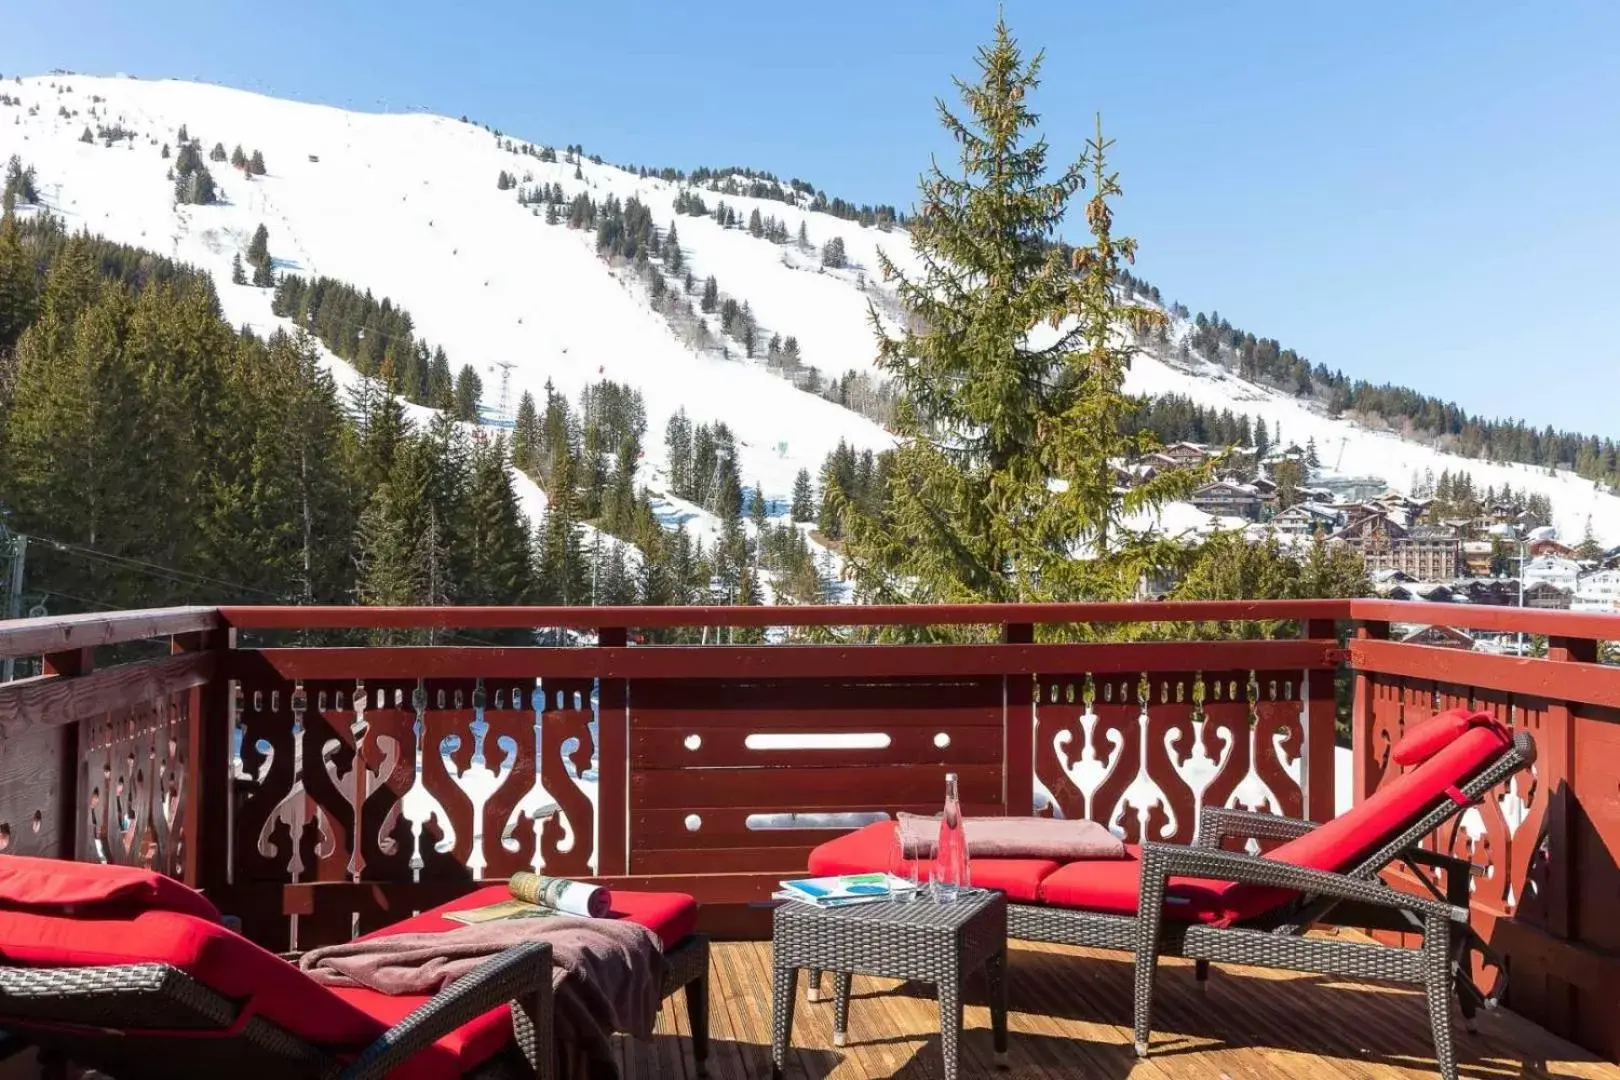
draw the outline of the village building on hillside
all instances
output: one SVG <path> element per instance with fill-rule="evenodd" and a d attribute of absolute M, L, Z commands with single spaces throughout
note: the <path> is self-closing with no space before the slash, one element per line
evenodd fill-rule
<path fill-rule="evenodd" d="M 1496 546 L 1489 540 L 1467 540 L 1461 544 L 1461 555 L 1464 566 L 1463 572 L 1475 578 L 1484 578 L 1490 576 Z"/>
<path fill-rule="evenodd" d="M 1346 519 L 1341 506 L 1310 502 L 1298 504 L 1276 514 L 1268 524 L 1279 534 L 1301 536 L 1330 535 L 1345 524 Z"/>
<path fill-rule="evenodd" d="M 1567 593 L 1574 593 L 1583 568 L 1574 559 L 1553 554 L 1547 554 L 1534 557 L 1525 562 L 1522 573 L 1524 584 L 1527 590 L 1533 585 L 1545 583 L 1556 586 Z"/>
<path fill-rule="evenodd" d="M 1253 486 L 1230 479 L 1223 479 L 1204 485 L 1192 494 L 1190 501 L 1197 509 L 1213 516 L 1241 518 L 1250 521 L 1258 520 L 1262 501 L 1259 493 Z"/>
<path fill-rule="evenodd" d="M 1576 561 L 1576 551 L 1554 539 L 1539 539 L 1528 545 L 1528 553 L 1532 558 L 1549 557 L 1570 561 Z"/>
<path fill-rule="evenodd" d="M 1352 476 L 1329 473 L 1319 473 L 1310 480 L 1314 488 L 1328 492 L 1334 502 L 1363 502 L 1376 499 L 1390 491 L 1388 485 L 1382 477 L 1366 475 Z"/>
<path fill-rule="evenodd" d="M 1399 639 L 1402 643 L 1424 645 L 1470 651 L 1475 648 L 1475 637 L 1465 632 L 1451 627 L 1433 625 L 1412 628 Z"/>
<path fill-rule="evenodd" d="M 1449 581 L 1459 576 L 1461 540 L 1454 530 L 1430 526 L 1405 527 L 1380 512 L 1367 512 L 1355 516 L 1332 538 L 1361 554 L 1369 572 L 1385 569 L 1398 569 L 1420 581 Z"/>
<path fill-rule="evenodd" d="M 1523 594 L 1524 599 L 1523 606 L 1527 608 L 1549 610 L 1570 610 L 1573 597 L 1572 590 L 1563 588 L 1548 581 L 1539 581 L 1533 585 L 1526 585 Z"/>
<path fill-rule="evenodd" d="M 1604 613 L 1620 613 L 1620 569 L 1608 569 L 1588 574 L 1581 577 L 1572 596 L 1571 610 Z"/>

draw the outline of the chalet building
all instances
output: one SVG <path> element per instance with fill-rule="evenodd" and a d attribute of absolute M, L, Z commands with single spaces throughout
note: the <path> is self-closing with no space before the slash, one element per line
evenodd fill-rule
<path fill-rule="evenodd" d="M 1258 520 L 1261 503 L 1260 497 L 1254 486 L 1230 480 L 1220 480 L 1205 485 L 1194 492 L 1189 500 L 1197 509 L 1215 516 L 1241 518 L 1252 521 Z"/>
<path fill-rule="evenodd" d="M 1454 586 L 1460 598 L 1465 598 L 1469 604 L 1496 606 L 1516 606 L 1518 602 L 1518 584 L 1516 580 L 1476 577 L 1469 580 L 1455 583 Z"/>
<path fill-rule="evenodd" d="M 1490 541 L 1473 540 L 1462 542 L 1461 553 L 1465 573 L 1473 577 L 1482 578 L 1490 576 L 1492 562 L 1494 555 L 1494 544 Z"/>
<path fill-rule="evenodd" d="M 1527 589 L 1533 585 L 1543 583 L 1554 585 L 1568 593 L 1575 592 L 1582 570 L 1579 563 L 1573 559 L 1550 554 L 1533 557 L 1526 562 L 1523 569 L 1524 582 Z"/>
<path fill-rule="evenodd" d="M 1301 536 L 1330 535 L 1343 526 L 1346 520 L 1341 507 L 1317 503 L 1300 503 L 1276 514 L 1270 521 L 1271 527 L 1280 534 Z"/>
<path fill-rule="evenodd" d="M 1527 584 L 1524 593 L 1524 606 L 1527 608 L 1549 610 L 1567 610 L 1571 608 L 1573 597 L 1572 590 L 1565 589 L 1548 581 L 1540 581 L 1532 585 Z"/>
<path fill-rule="evenodd" d="M 1441 626 L 1426 626 L 1414 628 L 1400 638 L 1402 643 L 1456 649 L 1470 651 L 1475 648 L 1475 638 L 1463 631 L 1451 627 Z"/>
<path fill-rule="evenodd" d="M 1398 569 L 1421 581 L 1447 581 L 1459 576 L 1461 542 L 1456 532 L 1448 529 L 1423 526 L 1405 527 L 1378 512 L 1351 517 L 1351 521 L 1332 538 L 1361 554 L 1369 572 L 1385 569 Z"/>
<path fill-rule="evenodd" d="M 1163 449 L 1158 456 L 1162 456 L 1177 466 L 1199 466 L 1212 457 L 1209 449 L 1196 443 L 1186 442 L 1178 442 Z"/>
<path fill-rule="evenodd" d="M 1571 606 L 1572 610 L 1603 613 L 1620 613 L 1620 569 L 1609 569 L 1584 575 L 1579 581 L 1573 594 Z"/>
<path fill-rule="evenodd" d="M 1378 590 L 1385 599 L 1434 603 L 1450 603 L 1465 602 L 1450 586 L 1439 583 L 1406 583 L 1402 582 L 1389 585 Z"/>
<path fill-rule="evenodd" d="M 1548 557 L 1571 561 L 1575 561 L 1577 555 L 1573 549 L 1553 539 L 1542 539 L 1531 543 L 1528 547 L 1528 552 L 1532 559 Z"/>

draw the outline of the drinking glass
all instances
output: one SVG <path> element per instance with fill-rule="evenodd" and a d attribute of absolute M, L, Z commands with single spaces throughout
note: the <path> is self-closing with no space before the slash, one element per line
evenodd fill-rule
<path fill-rule="evenodd" d="M 892 891 L 891 897 L 895 902 L 907 903 L 916 899 L 918 895 L 919 867 L 921 860 L 906 858 L 903 839 L 897 827 L 890 850 L 888 872 L 893 875 L 909 881 L 912 887 L 907 890 Z"/>

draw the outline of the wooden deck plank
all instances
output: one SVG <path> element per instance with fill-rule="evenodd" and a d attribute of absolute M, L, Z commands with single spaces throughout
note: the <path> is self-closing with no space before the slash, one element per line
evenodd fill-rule
<path fill-rule="evenodd" d="M 1323 1080 L 1415 1080 L 1436 1075 L 1423 997 L 1413 990 L 1235 967 L 1215 967 L 1206 992 L 1197 990 L 1190 963 L 1168 962 L 1159 974 L 1152 1057 L 1138 1062 L 1131 1049 L 1130 1014 L 1131 965 L 1124 955 L 1018 942 L 1010 950 L 1010 1055 L 1005 1080 L 1281 1080 L 1306 1075 Z M 937 1005 L 929 986 L 860 977 L 855 978 L 848 1046 L 832 1047 L 832 1002 L 808 1003 L 801 976 L 787 1080 L 936 1080 L 940 1075 Z M 715 944 L 710 1008 L 712 1080 L 762 1080 L 769 1072 L 771 1006 L 770 947 L 766 941 Z M 1563 1078 L 1620 1080 L 1620 1067 L 1602 1062 L 1508 1012 L 1482 1016 L 1479 1035 L 1455 1029 L 1462 1075 L 1473 1080 Z M 690 1029 L 680 995 L 665 1002 L 654 1042 L 620 1049 L 626 1080 L 697 1080 L 690 1063 Z M 963 1078 L 994 1073 L 984 982 L 976 977 L 968 986 L 961 1064 Z"/>

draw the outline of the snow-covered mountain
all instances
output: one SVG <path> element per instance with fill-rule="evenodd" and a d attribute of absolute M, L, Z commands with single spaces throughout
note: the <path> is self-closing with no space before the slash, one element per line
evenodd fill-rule
<path fill-rule="evenodd" d="M 839 440 L 874 451 L 893 443 L 881 425 L 781 379 L 735 345 L 695 349 L 656 312 L 636 276 L 598 259 L 592 233 L 551 224 L 496 183 L 504 170 L 525 189 L 548 184 L 597 199 L 638 197 L 661 230 L 678 221 L 680 246 L 697 280 L 714 274 L 723 292 L 749 305 L 764 332 L 797 337 L 804 361 L 826 375 L 871 370 L 874 347 L 867 306 L 894 311 L 875 274 L 879 247 L 903 267 L 916 264 L 905 236 L 781 202 L 699 191 L 710 207 L 720 197 L 745 219 L 756 208 L 797 237 L 801 224 L 812 248 L 839 237 L 847 250 L 848 268 L 828 271 L 814 253 L 674 210 L 684 186 L 607 165 L 565 162 L 562 147 L 574 133 L 494 133 L 474 124 L 438 116 L 361 114 L 197 83 L 58 75 L 0 82 L 0 160 L 15 153 L 35 169 L 42 203 L 68 224 L 206 268 L 214 275 L 228 319 L 267 331 L 275 325 L 270 290 L 231 284 L 231 264 L 262 221 L 278 271 L 335 278 L 392 299 L 412 313 L 418 335 L 446 350 L 454 367 L 470 362 L 483 378 L 488 404 L 495 405 L 503 363 L 511 363 L 510 401 L 548 382 L 570 396 L 604 377 L 639 387 L 648 410 L 647 478 L 659 492 L 665 420 L 681 408 L 696 422 L 725 421 L 737 435 L 742 478 L 784 502 L 800 467 L 815 472 Z M 1182 394 L 1200 403 L 1260 417 L 1294 443 L 1314 438 L 1325 463 L 1343 473 L 1377 474 L 1399 489 L 1424 470 L 1471 473 L 1479 487 L 1509 485 L 1551 497 L 1561 531 L 1577 538 L 1589 519 L 1600 537 L 1620 542 L 1620 499 L 1575 476 L 1461 458 L 1321 414 L 1298 399 L 1243 381 L 1216 364 L 1173 362 L 1175 342 L 1191 328 L 1177 320 L 1165 356 L 1140 356 L 1129 378 L 1132 391 Z M 253 178 L 221 161 L 211 168 L 223 199 L 217 206 L 176 205 L 162 145 L 176 146 L 180 126 L 205 149 L 217 143 L 262 152 L 268 172 Z M 81 142 L 83 131 L 115 124 L 133 137 Z M 556 147 L 556 162 L 506 149 Z M 702 514 L 665 499 L 670 515 Z M 1187 506 L 1174 520 L 1196 524 L 1199 516 Z"/>

